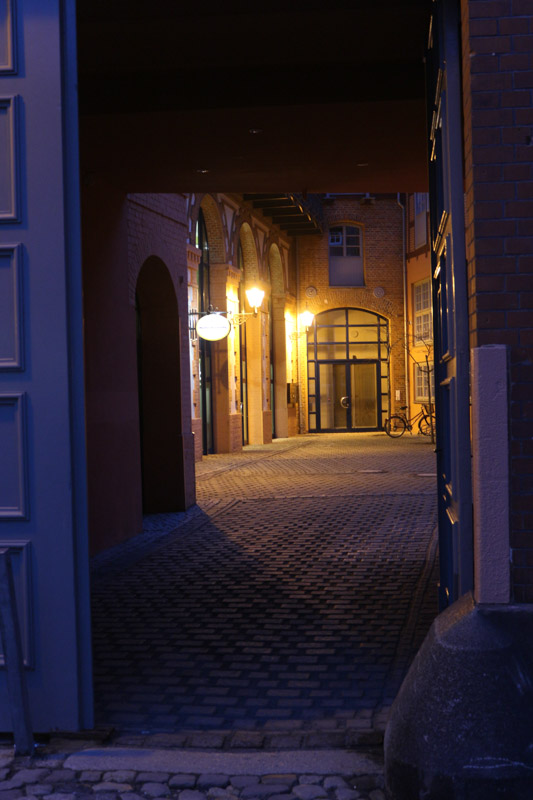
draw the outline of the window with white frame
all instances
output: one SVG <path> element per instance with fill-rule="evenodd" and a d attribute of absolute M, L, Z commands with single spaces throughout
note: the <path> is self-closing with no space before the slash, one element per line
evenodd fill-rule
<path fill-rule="evenodd" d="M 341 225 L 329 228 L 329 282 L 331 286 L 364 286 L 363 249 L 363 232 L 360 226 L 354 225 Z"/>
<path fill-rule="evenodd" d="M 434 403 L 435 399 L 434 376 L 434 366 L 432 360 L 427 363 L 414 363 L 414 382 L 415 402 L 425 403 L 429 402 L 429 388 L 431 388 L 431 402 Z M 429 382 L 428 380 L 429 373 Z"/>
<path fill-rule="evenodd" d="M 431 342 L 433 338 L 432 323 L 431 279 L 427 279 L 414 284 L 413 289 L 414 329 L 414 344 L 417 345 Z"/>

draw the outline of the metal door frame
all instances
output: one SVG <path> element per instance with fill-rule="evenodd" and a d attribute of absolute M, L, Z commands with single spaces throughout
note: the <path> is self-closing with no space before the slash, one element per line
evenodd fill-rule
<path fill-rule="evenodd" d="M 444 608 L 473 587 L 472 504 L 470 434 L 469 367 L 469 342 L 464 207 L 461 62 L 460 32 L 460 6 L 458 0 L 435 0 L 429 36 L 427 58 L 430 201 L 430 221 L 432 245 L 432 273 L 434 321 L 438 505 L 440 564 L 440 607 Z"/>
<path fill-rule="evenodd" d="M 316 368 L 315 372 L 316 376 L 316 385 L 317 389 L 316 393 L 317 409 L 316 413 L 317 423 L 316 432 L 369 432 L 382 430 L 379 424 L 381 417 L 381 361 L 373 359 L 336 359 L 315 360 Z M 354 363 L 359 364 L 376 364 L 376 412 L 378 423 L 376 427 L 355 428 L 351 426 L 351 404 L 346 409 L 346 416 L 347 426 L 344 428 L 322 428 L 321 423 L 320 386 L 320 364 L 344 364 L 346 371 L 346 384 L 349 398 L 352 398 L 352 388 L 351 367 Z"/>

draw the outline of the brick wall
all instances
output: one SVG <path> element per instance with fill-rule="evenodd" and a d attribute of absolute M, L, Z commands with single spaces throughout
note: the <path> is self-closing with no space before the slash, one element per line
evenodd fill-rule
<path fill-rule="evenodd" d="M 129 194 L 128 199 L 128 251 L 130 302 L 135 303 L 135 290 L 138 274 L 145 260 L 154 255 L 162 260 L 168 268 L 175 287 L 179 304 L 180 296 L 187 288 L 187 264 L 186 259 L 187 233 L 186 202 L 183 195 L 167 194 Z M 187 308 L 185 303 L 185 307 L 179 306 L 180 314 Z"/>
<path fill-rule="evenodd" d="M 462 0 L 463 91 L 464 109 L 466 242 L 468 266 L 470 331 L 471 346 L 490 344 L 508 344 L 510 355 L 510 411 L 512 595 L 517 602 L 533 602 L 533 185 L 533 2 L 529 0 Z"/>

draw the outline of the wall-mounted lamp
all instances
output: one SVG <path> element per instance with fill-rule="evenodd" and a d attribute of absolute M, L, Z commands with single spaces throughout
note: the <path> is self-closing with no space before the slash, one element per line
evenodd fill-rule
<path fill-rule="evenodd" d="M 294 332 L 289 335 L 292 340 L 297 340 L 300 336 L 304 336 L 308 333 L 309 328 L 313 323 L 314 318 L 314 314 L 307 309 L 299 315 L 300 330 Z"/>
<path fill-rule="evenodd" d="M 257 287 L 253 287 L 246 290 L 246 296 L 249 304 L 254 310 L 254 316 L 257 316 L 258 309 L 261 305 L 264 298 L 264 291 Z"/>
<path fill-rule="evenodd" d="M 301 326 L 305 327 L 306 331 L 312 325 L 314 318 L 314 314 L 307 309 L 301 313 L 299 318 Z"/>
<path fill-rule="evenodd" d="M 242 325 L 250 316 L 257 317 L 258 311 L 263 301 L 265 292 L 261 289 L 256 287 L 251 287 L 245 291 L 248 303 L 253 309 L 253 312 L 245 312 L 233 314 L 232 313 L 231 320 L 234 325 Z"/>

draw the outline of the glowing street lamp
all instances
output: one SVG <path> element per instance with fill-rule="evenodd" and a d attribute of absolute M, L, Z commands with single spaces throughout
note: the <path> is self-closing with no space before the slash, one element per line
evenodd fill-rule
<path fill-rule="evenodd" d="M 307 309 L 301 313 L 298 318 L 299 324 L 299 330 L 296 331 L 290 334 L 290 339 L 297 342 L 299 338 L 307 335 L 309 328 L 313 323 L 314 318 L 314 314 Z"/>
<path fill-rule="evenodd" d="M 253 308 L 253 312 L 247 312 L 235 313 L 231 315 L 231 322 L 235 325 L 241 325 L 246 322 L 247 319 L 251 317 L 257 317 L 259 308 L 260 308 L 264 297 L 264 291 L 257 287 L 253 287 L 246 289 L 245 293 L 247 298 L 248 304 Z"/>
<path fill-rule="evenodd" d="M 252 287 L 247 289 L 245 293 L 249 304 L 254 310 L 254 316 L 256 316 L 264 298 L 264 291 L 256 287 Z"/>
<path fill-rule="evenodd" d="M 314 314 L 307 309 L 301 313 L 299 318 L 301 326 L 305 327 L 306 331 L 312 324 L 314 319 Z"/>

